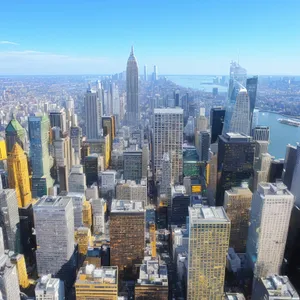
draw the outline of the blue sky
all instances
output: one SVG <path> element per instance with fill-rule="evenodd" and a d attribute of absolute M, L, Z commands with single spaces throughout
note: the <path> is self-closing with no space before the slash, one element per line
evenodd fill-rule
<path fill-rule="evenodd" d="M 131 45 L 135 46 L 135 53 L 141 70 L 145 63 L 152 72 L 153 64 L 157 65 L 160 74 L 228 74 L 230 60 L 237 59 L 239 52 L 240 62 L 247 70 L 249 74 L 300 74 L 300 0 L 294 0 L 173 0 L 125 0 L 121 1 L 107 0 L 53 0 L 49 1 L 33 0 L 16 0 L 8 1 L 2 0 L 0 6 L 0 74 L 100 74 L 120 72 L 125 69 Z"/>

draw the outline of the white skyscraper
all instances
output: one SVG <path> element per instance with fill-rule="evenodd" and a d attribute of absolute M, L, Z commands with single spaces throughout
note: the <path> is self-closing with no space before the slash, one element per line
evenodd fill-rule
<path fill-rule="evenodd" d="M 80 193 L 84 194 L 86 189 L 86 177 L 84 171 L 83 173 L 83 169 L 82 165 L 76 165 L 72 167 L 72 168 L 68 178 L 69 192 Z"/>
<path fill-rule="evenodd" d="M 154 109 L 154 163 L 156 172 L 162 168 L 162 159 L 164 153 L 168 153 L 171 158 L 172 164 L 172 177 L 174 182 L 178 182 L 182 175 L 183 169 L 182 144 L 183 144 L 183 109 L 179 108 L 163 108 L 161 109 Z"/>
<path fill-rule="evenodd" d="M 264 277 L 276 274 L 280 274 L 283 259 L 291 213 L 294 202 L 294 196 L 287 190 L 286 186 L 282 183 L 273 184 L 269 183 L 261 183 L 253 196 L 251 208 L 250 224 L 249 228 L 247 246 L 247 255 L 251 266 L 254 272 L 255 278 Z"/>
<path fill-rule="evenodd" d="M 147 70 L 147 65 L 144 65 L 144 81 L 147 81 L 148 77 Z"/>
<path fill-rule="evenodd" d="M 86 131 L 86 135 L 88 139 L 98 139 L 101 134 L 101 127 L 102 129 L 101 118 L 102 112 L 101 107 L 101 103 L 98 97 L 98 92 L 94 91 L 89 87 L 86 93 L 84 98 L 85 116 Z"/>
<path fill-rule="evenodd" d="M 51 277 L 50 273 L 49 275 L 45 275 L 43 276 L 39 279 L 35 288 L 35 295 L 37 300 L 63 300 L 65 299 L 64 290 L 64 284 L 60 279 L 56 278 L 51 278 Z"/>
<path fill-rule="evenodd" d="M 230 132 L 240 133 L 248 135 L 250 135 L 250 106 L 249 97 L 246 89 L 241 87 L 236 97 L 236 101 L 234 107 L 230 125 Z"/>
<path fill-rule="evenodd" d="M 156 65 L 154 65 L 153 79 L 154 81 L 158 80 L 158 70 Z"/>
<path fill-rule="evenodd" d="M 73 268 L 72 259 L 74 251 L 74 215 L 72 199 L 68 197 L 58 197 L 44 196 L 33 206 L 37 245 L 36 258 L 38 275 L 53 274 L 51 275 L 62 274 L 68 274 L 69 278 L 72 278 L 72 270 Z"/>

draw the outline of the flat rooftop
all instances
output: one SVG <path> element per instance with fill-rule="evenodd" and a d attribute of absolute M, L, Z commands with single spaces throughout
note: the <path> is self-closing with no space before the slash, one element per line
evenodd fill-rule
<path fill-rule="evenodd" d="M 206 206 L 200 207 L 196 206 L 198 207 L 189 207 L 189 219 L 191 223 L 191 224 L 204 223 L 208 222 L 209 223 L 230 223 L 230 221 L 225 212 L 224 208 L 222 207 L 212 207 Z"/>
<path fill-rule="evenodd" d="M 118 200 L 114 199 L 112 202 L 111 209 L 111 213 L 125 213 L 140 212 L 144 212 L 145 210 L 145 205 L 144 201 L 140 201 L 122 200 Z"/>
<path fill-rule="evenodd" d="M 79 269 L 77 277 L 76 284 L 100 283 L 113 284 L 117 284 L 118 271 L 117 267 L 102 267 L 98 268 L 93 265 L 94 264 L 89 264 Z"/>
<path fill-rule="evenodd" d="M 263 284 L 267 290 L 268 291 L 268 295 L 270 296 L 283 297 L 279 299 L 300 299 L 298 294 L 293 286 L 290 282 L 288 277 L 286 276 L 285 276 L 274 275 L 269 277 L 261 279 Z"/>
<path fill-rule="evenodd" d="M 243 294 L 239 293 L 226 293 L 225 298 L 225 300 L 246 300 L 246 299 Z"/>
<path fill-rule="evenodd" d="M 46 196 L 41 197 L 39 201 L 33 206 L 36 207 L 41 207 L 39 208 L 48 207 L 66 207 L 70 201 L 72 201 L 73 200 L 69 197 L 55 196 L 44 195 Z"/>
<path fill-rule="evenodd" d="M 257 191 L 264 196 L 270 195 L 274 196 L 276 195 L 281 196 L 285 195 L 286 196 L 292 196 L 291 192 L 287 189 L 287 187 L 283 182 L 271 183 L 264 183 L 259 183 Z"/>
<path fill-rule="evenodd" d="M 183 109 L 178 107 L 176 108 L 155 108 L 154 110 L 154 114 L 183 114 Z"/>
<path fill-rule="evenodd" d="M 53 291 L 53 292 L 58 289 L 60 280 L 57 278 L 53 278 L 49 275 L 44 275 L 39 279 L 35 288 L 36 291 Z"/>

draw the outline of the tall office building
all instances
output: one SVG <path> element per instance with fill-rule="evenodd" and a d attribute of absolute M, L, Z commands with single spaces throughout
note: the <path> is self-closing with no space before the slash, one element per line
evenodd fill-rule
<path fill-rule="evenodd" d="M 145 216 L 144 203 L 141 201 L 132 202 L 132 201 L 113 200 L 111 209 L 110 220 L 110 243 L 111 265 L 118 267 L 119 273 L 127 277 L 133 274 L 136 266 L 136 265 L 140 265 L 144 256 L 145 238 Z"/>
<path fill-rule="evenodd" d="M 127 180 L 127 181 L 123 180 L 118 183 L 116 187 L 116 199 L 121 200 L 142 201 L 143 201 L 146 205 L 148 201 L 147 196 L 148 198 L 147 191 L 147 180 L 142 180 L 140 184 L 138 184 L 134 181 Z"/>
<path fill-rule="evenodd" d="M 229 242 L 230 247 L 234 248 L 235 252 L 241 253 L 245 253 L 246 249 L 246 245 L 248 234 L 248 226 L 250 219 L 250 212 L 252 197 L 252 193 L 246 184 L 239 187 L 233 187 L 232 189 L 225 192 L 224 207 L 226 211 L 227 215 L 231 221 L 230 244 Z"/>
<path fill-rule="evenodd" d="M 170 158 L 169 153 L 165 153 L 163 154 L 162 163 L 162 174 L 160 188 L 160 194 L 168 194 L 172 180 L 172 164 Z"/>
<path fill-rule="evenodd" d="M 257 90 L 258 78 L 259 77 L 255 76 L 251 78 L 248 78 L 246 82 L 246 87 L 248 94 L 250 102 L 250 128 L 253 128 L 253 123 L 255 122 L 254 115 L 254 110 L 256 103 Z"/>
<path fill-rule="evenodd" d="M 179 182 L 183 172 L 183 159 L 182 155 L 183 133 L 183 109 L 179 108 L 164 108 L 162 109 L 154 109 L 154 143 L 153 147 L 154 155 L 154 165 L 156 172 L 162 168 L 162 159 L 164 153 L 169 153 L 172 163 L 172 178 L 175 182 Z"/>
<path fill-rule="evenodd" d="M 216 205 L 221 206 L 223 205 L 224 197 L 225 190 L 229 190 L 233 187 L 240 186 L 243 181 L 247 181 L 251 187 L 254 171 L 253 167 L 254 161 L 255 144 L 250 136 L 240 134 L 236 133 L 228 133 L 219 137 L 218 148 L 218 172 L 217 199 Z"/>
<path fill-rule="evenodd" d="M 207 161 L 209 160 L 209 156 L 210 140 L 210 133 L 207 131 L 201 131 L 200 134 L 200 146 L 199 157 L 200 161 Z"/>
<path fill-rule="evenodd" d="M 139 111 L 138 86 L 138 67 L 136 59 L 134 55 L 133 48 L 132 46 L 130 55 L 127 63 L 126 78 L 126 88 L 127 96 L 126 117 L 126 121 L 128 125 L 133 125 L 135 126 L 139 124 L 140 115 Z"/>
<path fill-rule="evenodd" d="M 148 65 L 144 65 L 144 81 L 147 81 L 148 79 L 147 66 Z"/>
<path fill-rule="evenodd" d="M 49 116 L 50 124 L 51 128 L 55 127 L 59 127 L 60 129 L 61 134 L 64 134 L 67 130 L 67 120 L 66 113 L 65 109 L 57 109 L 49 112 Z"/>
<path fill-rule="evenodd" d="M 156 65 L 154 65 L 153 77 L 153 81 L 157 81 L 158 79 L 158 69 Z"/>
<path fill-rule="evenodd" d="M 232 114 L 229 130 L 229 132 L 242 133 L 240 134 L 250 135 L 250 108 L 249 97 L 246 89 L 242 87 L 241 87 L 238 92 L 236 96 L 236 99 Z"/>
<path fill-rule="evenodd" d="M 295 164 L 292 180 L 291 189 L 291 193 L 294 195 L 295 199 L 295 206 L 296 204 L 299 208 L 300 206 L 300 183 L 299 185 L 300 179 L 300 145 L 298 142 L 297 145 L 297 152 L 296 157 L 297 155 L 296 162 L 296 166 Z"/>
<path fill-rule="evenodd" d="M 35 295 L 37 300 L 65 300 L 64 284 L 60 279 L 56 278 L 51 278 L 50 274 L 46 275 L 44 275 L 39 279 L 35 288 Z"/>
<path fill-rule="evenodd" d="M 80 164 L 81 158 L 81 147 L 82 131 L 81 127 L 79 127 L 76 125 L 72 124 L 72 125 L 70 128 L 70 136 L 71 150 L 72 164 L 70 165 L 75 165 Z"/>
<path fill-rule="evenodd" d="M 253 130 L 252 134 L 253 138 L 253 140 L 258 141 L 262 141 L 269 142 L 270 140 L 270 127 L 266 126 L 256 126 Z"/>
<path fill-rule="evenodd" d="M 228 91 L 228 96 L 226 106 L 226 111 L 224 120 L 223 133 L 224 134 L 230 132 L 231 121 L 236 102 L 239 91 L 242 87 L 243 89 L 246 84 L 247 74 L 246 70 L 239 65 L 239 63 L 233 62 L 231 62 L 230 71 L 230 75 Z"/>
<path fill-rule="evenodd" d="M 187 300 L 210 299 L 222 299 L 224 292 L 224 285 L 226 262 L 226 257 L 228 249 L 230 233 L 230 221 L 222 207 L 194 207 L 189 207 L 189 236 L 188 259 L 187 294 Z"/>
<path fill-rule="evenodd" d="M 141 180 L 142 176 L 142 168 L 143 164 L 142 157 L 142 150 L 139 150 L 133 151 L 128 150 L 123 152 L 123 176 L 124 180 L 133 180 L 137 182 L 138 184 Z"/>
<path fill-rule="evenodd" d="M 216 143 L 218 138 L 218 136 L 222 134 L 223 127 L 225 114 L 225 109 L 221 107 L 213 107 L 210 112 L 210 119 L 211 139 L 211 144 Z"/>
<path fill-rule="evenodd" d="M 18 205 L 17 198 L 15 190 L 11 189 L 5 189 L 0 192 L 0 222 L 3 232 L 4 244 L 5 248 L 18 253 L 20 250 L 19 242 L 18 229 L 20 221 L 18 210 Z"/>
<path fill-rule="evenodd" d="M 12 150 L 14 145 L 17 143 L 21 146 L 23 150 L 27 151 L 26 138 L 26 132 L 25 130 L 15 118 L 13 117 L 11 121 L 10 121 L 5 129 L 5 138 L 7 150 L 8 155 Z"/>
<path fill-rule="evenodd" d="M 76 299 L 83 300 L 87 299 L 92 300 L 97 300 L 101 299 L 106 300 L 118 300 L 118 268 L 114 266 L 108 267 L 97 267 L 93 264 L 89 264 L 79 269 L 75 285 Z"/>
<path fill-rule="evenodd" d="M 18 207 L 24 207 L 31 203 L 32 198 L 31 191 L 28 168 L 28 162 L 27 157 L 24 152 L 24 151 L 18 143 L 15 143 L 12 149 L 7 161 L 8 167 L 8 181 L 10 189 L 15 189 L 18 201 Z"/>
<path fill-rule="evenodd" d="M 84 172 L 86 176 L 86 185 L 89 186 L 93 184 L 94 183 L 98 183 L 98 176 L 100 169 L 99 155 L 95 153 L 85 157 L 84 164 Z"/>
<path fill-rule="evenodd" d="M 101 116 L 102 118 L 101 102 L 99 99 L 98 94 L 95 90 L 94 92 L 89 86 L 85 95 L 84 100 L 85 113 L 86 135 L 87 139 L 96 139 L 100 137 L 101 135 Z"/>
<path fill-rule="evenodd" d="M 50 167 L 51 167 L 49 151 L 49 135 L 50 125 L 49 118 L 45 115 L 43 116 L 30 116 L 28 119 L 29 136 L 30 146 L 30 160 L 32 171 L 32 194 L 33 198 L 40 197 L 48 194 L 48 190 L 53 184 L 53 180 L 50 175 Z"/>
<path fill-rule="evenodd" d="M 294 202 L 294 196 L 287 189 L 283 183 L 260 183 L 253 197 L 251 208 L 251 214 L 247 245 L 247 255 L 251 268 L 253 269 L 255 278 L 264 277 L 276 274 L 280 274 L 283 260 L 284 254 L 288 231 L 289 223 Z"/>
<path fill-rule="evenodd" d="M 82 165 L 76 165 L 74 166 L 73 166 L 70 172 L 68 179 L 69 192 L 80 193 L 84 194 L 86 189 L 86 177 L 84 171 L 83 173 L 83 169 Z"/>
<path fill-rule="evenodd" d="M 105 200 L 97 198 L 98 199 L 93 199 L 91 200 L 93 221 L 92 220 L 93 226 L 93 233 L 96 234 L 101 234 L 105 233 L 105 216 L 107 208 L 107 204 Z"/>
<path fill-rule="evenodd" d="M 67 279 L 71 280 L 75 270 L 74 255 L 74 215 L 72 199 L 68 197 L 58 197 L 44 196 L 33 206 L 37 244 L 36 258 L 37 264 L 37 271 L 39 276 L 46 274 L 51 274 L 63 280 Z"/>
<path fill-rule="evenodd" d="M 286 148 L 286 154 L 284 163 L 283 174 L 283 182 L 287 187 L 290 191 L 291 188 L 294 170 L 296 165 L 297 157 L 297 147 L 288 144 Z"/>

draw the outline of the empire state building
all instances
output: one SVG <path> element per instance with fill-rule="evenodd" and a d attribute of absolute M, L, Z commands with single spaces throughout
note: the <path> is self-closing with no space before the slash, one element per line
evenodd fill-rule
<path fill-rule="evenodd" d="M 126 117 L 126 121 L 127 125 L 136 126 L 139 124 L 140 115 L 139 112 L 138 88 L 138 67 L 136 59 L 134 55 L 133 48 L 132 46 L 130 55 L 128 59 L 127 65 L 126 76 L 126 84 L 127 96 Z"/>

